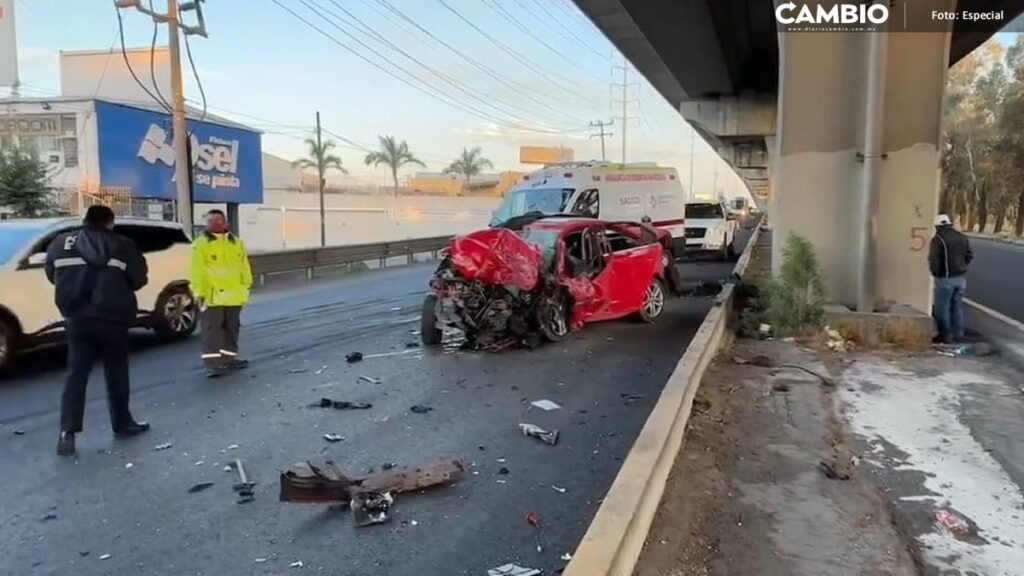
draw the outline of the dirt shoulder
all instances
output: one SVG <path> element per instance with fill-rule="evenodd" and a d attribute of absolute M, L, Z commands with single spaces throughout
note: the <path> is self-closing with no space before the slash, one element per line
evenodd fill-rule
<path fill-rule="evenodd" d="M 642 555 L 634 573 L 638 576 L 757 575 L 761 576 L 878 575 L 909 575 L 918 574 L 906 540 L 893 525 L 886 500 L 876 491 L 850 450 L 829 371 L 811 354 L 784 343 L 738 341 L 708 370 L 695 402 L 683 448 L 677 458 Z M 761 364 L 802 366 L 827 377 L 827 381 L 802 370 L 735 363 L 734 358 Z"/>

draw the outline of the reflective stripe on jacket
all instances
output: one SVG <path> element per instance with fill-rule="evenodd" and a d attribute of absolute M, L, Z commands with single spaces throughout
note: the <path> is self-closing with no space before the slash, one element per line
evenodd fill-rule
<path fill-rule="evenodd" d="M 242 306 L 248 301 L 252 278 L 250 266 L 243 242 L 231 233 L 217 234 L 207 232 L 193 240 L 192 246 L 190 287 L 195 297 L 204 299 L 207 306 Z"/>

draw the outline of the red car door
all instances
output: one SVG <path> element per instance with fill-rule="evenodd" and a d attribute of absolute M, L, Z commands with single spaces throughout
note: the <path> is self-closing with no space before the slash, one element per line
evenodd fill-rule
<path fill-rule="evenodd" d="M 611 276 L 608 269 L 607 260 L 599 241 L 600 228 L 585 228 L 580 235 L 577 257 L 579 267 L 574 274 L 570 265 L 568 277 L 562 280 L 575 302 L 571 321 L 575 329 L 586 322 L 600 320 L 608 317 L 607 311 L 610 307 L 609 296 L 611 292 Z M 567 252 L 572 255 L 576 250 L 569 248 Z"/>
<path fill-rule="evenodd" d="M 663 249 L 659 243 L 643 244 L 613 252 L 608 248 L 606 272 L 608 278 L 606 293 L 608 297 L 609 305 L 604 313 L 605 318 L 617 318 L 630 315 L 638 311 L 643 304 L 647 290 L 660 269 Z"/>

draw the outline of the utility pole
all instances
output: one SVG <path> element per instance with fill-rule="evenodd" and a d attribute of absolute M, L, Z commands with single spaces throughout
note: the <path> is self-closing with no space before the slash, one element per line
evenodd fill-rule
<path fill-rule="evenodd" d="M 628 108 L 629 104 L 638 102 L 638 100 L 628 98 L 628 90 L 630 86 L 637 86 L 637 84 L 628 82 L 629 63 L 623 56 L 623 66 L 612 66 L 613 73 L 616 70 L 621 70 L 622 76 L 622 83 L 610 83 L 613 90 L 617 88 L 621 89 L 621 98 L 616 101 L 621 106 L 621 163 L 626 164 L 627 134 L 627 125 L 629 121 L 637 118 L 628 115 Z"/>
<path fill-rule="evenodd" d="M 143 7 L 140 0 L 116 0 L 117 9 L 133 8 L 150 17 L 157 23 L 166 23 L 168 34 L 168 48 L 170 53 L 173 142 L 175 154 L 174 176 L 176 188 L 177 221 L 182 224 L 187 235 L 192 238 L 194 228 L 192 196 L 191 156 L 189 150 L 182 71 L 179 31 L 187 35 L 192 34 L 207 37 L 201 6 L 202 0 L 186 2 L 179 6 L 178 0 L 167 0 L 167 12 L 162 14 Z M 180 18 L 184 11 L 196 11 L 199 25 L 195 27 L 183 25 Z"/>
<path fill-rule="evenodd" d="M 605 132 L 605 127 L 610 126 L 614 123 L 614 119 L 607 122 L 602 121 L 590 122 L 589 125 L 592 128 L 600 128 L 600 134 L 590 134 L 591 139 L 598 137 L 601 139 L 602 161 L 607 161 L 606 155 L 605 138 L 613 136 L 613 133 L 609 132 Z"/>
<path fill-rule="evenodd" d="M 320 226 L 321 246 L 326 247 L 325 203 L 324 191 L 325 189 L 325 181 L 323 159 L 322 136 L 320 112 L 316 111 L 316 139 L 318 155 L 316 159 L 318 164 L 317 168 L 318 178 L 319 203 L 320 215 Z"/>

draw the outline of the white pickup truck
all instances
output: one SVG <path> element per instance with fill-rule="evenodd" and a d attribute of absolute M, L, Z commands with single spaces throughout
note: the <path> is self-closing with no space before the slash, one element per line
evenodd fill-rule
<path fill-rule="evenodd" d="M 734 247 L 735 234 L 738 227 L 737 219 L 723 202 L 692 200 L 686 203 L 686 215 L 685 232 L 687 252 L 717 252 L 723 260 L 735 259 L 736 254 Z"/>

